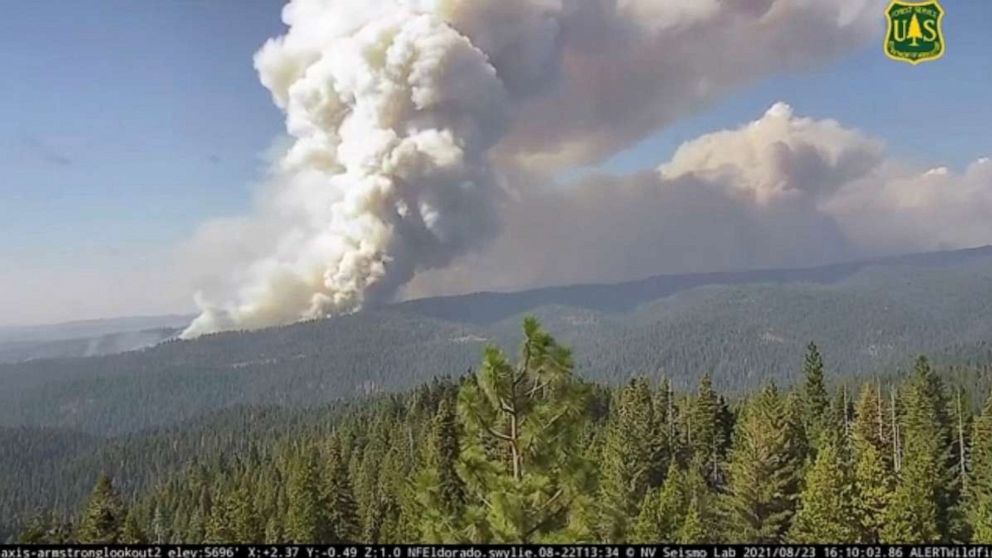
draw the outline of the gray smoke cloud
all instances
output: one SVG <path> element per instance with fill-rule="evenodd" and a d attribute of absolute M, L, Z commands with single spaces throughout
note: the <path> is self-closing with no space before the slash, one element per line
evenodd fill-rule
<path fill-rule="evenodd" d="M 416 275 L 443 268 L 486 245 L 499 231 L 501 208 L 520 196 L 550 199 L 555 195 L 532 191 L 518 178 L 541 176 L 573 165 L 594 163 L 738 86 L 775 72 L 808 67 L 864 42 L 874 30 L 872 15 L 881 3 L 867 0 L 672 0 L 292 0 L 282 12 L 289 32 L 263 46 L 254 59 L 261 80 L 285 115 L 291 143 L 277 162 L 250 218 L 207 224 L 198 236 L 203 245 L 219 248 L 217 274 L 198 298 L 201 314 L 184 333 L 185 338 L 227 329 L 249 329 L 348 312 L 392 297 Z M 588 203 L 613 204 L 589 184 L 575 199 L 551 201 L 559 212 L 606 212 Z M 687 187 L 665 189 L 672 202 L 706 205 L 730 194 Z M 819 176 L 813 156 L 790 158 L 796 172 Z M 727 199 L 725 212 L 750 223 L 757 218 Z M 667 183 L 690 184 L 698 177 L 666 177 Z M 769 230 L 755 226 L 755 250 Z M 516 216 L 510 211 L 505 224 L 512 239 Z M 823 189 L 837 177 L 823 176 Z"/>
<path fill-rule="evenodd" d="M 992 160 L 982 157 L 958 173 L 943 167 L 924 169 L 889 155 L 883 142 L 834 121 L 800 117 L 785 103 L 777 103 L 757 120 L 736 129 L 708 134 L 684 144 L 660 168 L 627 176 L 599 175 L 553 189 L 531 188 L 505 208 L 506 231 L 482 253 L 461 259 L 442 272 L 426 272 L 415 278 L 406 289 L 406 297 L 493 289 L 500 290 L 543 285 L 625 280 L 654 274 L 812 265 L 870 256 L 978 246 L 992 242 Z"/>

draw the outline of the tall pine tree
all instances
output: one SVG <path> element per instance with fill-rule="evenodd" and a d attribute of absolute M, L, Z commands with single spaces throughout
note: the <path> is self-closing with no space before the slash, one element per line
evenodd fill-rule
<path fill-rule="evenodd" d="M 439 403 L 437 412 L 432 421 L 431 431 L 427 443 L 424 469 L 417 475 L 416 490 L 421 518 L 420 532 L 425 542 L 438 543 L 460 542 L 461 532 L 460 520 L 465 500 L 465 490 L 464 483 L 457 473 L 457 464 L 460 452 L 460 446 L 456 413 L 454 404 L 449 398 L 442 398 Z"/>
<path fill-rule="evenodd" d="M 957 480 L 952 461 L 950 430 L 946 399 L 941 381 L 923 356 L 917 360 L 914 374 L 905 392 L 903 417 L 901 423 L 903 453 L 898 482 L 887 510 L 882 535 L 883 542 L 914 543 L 950 541 L 956 524 L 954 504 L 957 490 Z"/>
<path fill-rule="evenodd" d="M 992 394 L 986 401 L 981 414 L 975 419 L 973 426 L 970 473 L 967 494 L 967 520 L 972 532 L 972 542 L 979 544 L 992 544 Z"/>
<path fill-rule="evenodd" d="M 796 543 L 847 543 L 856 542 L 858 537 L 858 525 L 854 514 L 853 491 L 853 479 L 843 451 L 836 442 L 823 437 L 824 442 L 817 453 L 816 459 L 806 476 L 805 485 L 800 500 L 800 507 L 796 514 L 789 537 Z"/>
<path fill-rule="evenodd" d="M 658 478 L 667 456 L 658 451 L 659 423 L 655 418 L 651 391 L 646 381 L 640 378 L 633 380 L 619 391 L 614 404 L 601 459 L 601 478 L 599 532 L 602 540 L 613 542 L 626 542 L 630 535 L 642 501 L 649 488 L 654 486 L 653 479 Z"/>
<path fill-rule="evenodd" d="M 860 542 L 873 543 L 880 542 L 888 506 L 895 481 L 892 458 L 892 447 L 887 428 L 889 414 L 880 390 L 877 384 L 864 384 L 855 411 L 855 418 L 852 430 L 852 444 L 854 456 L 854 491 L 855 514 L 858 521 Z"/>
<path fill-rule="evenodd" d="M 802 412 L 803 422 L 808 438 L 815 448 L 819 443 L 819 437 L 825 431 L 830 420 L 830 400 L 826 389 L 824 375 L 824 363 L 820 351 L 814 343 L 810 342 L 807 347 L 803 370 L 804 382 L 802 393 Z"/>
<path fill-rule="evenodd" d="M 514 367 L 496 347 L 488 347 L 481 368 L 475 377 L 464 385 L 459 394 L 459 416 L 466 429 L 465 443 L 460 456 L 459 473 L 466 483 L 466 537 L 479 542 L 528 542 L 560 539 L 565 536 L 571 510 L 581 508 L 578 501 L 589 497 L 592 487 L 592 469 L 581 453 L 581 433 L 587 413 L 587 390 L 574 379 L 571 353 L 540 328 L 536 320 L 529 318 L 524 321 L 524 340 L 519 364 Z"/>
<path fill-rule="evenodd" d="M 288 508 L 284 534 L 287 541 L 297 544 L 327 542 L 327 530 L 326 503 L 322 499 L 320 491 L 321 479 L 316 448 L 310 447 L 303 449 L 290 470 L 288 489 Z"/>
<path fill-rule="evenodd" d="M 101 474 L 98 479 L 82 515 L 76 537 L 78 542 L 86 544 L 111 544 L 120 542 L 121 534 L 127 512 L 120 498 L 114 488 L 110 477 L 105 474 Z"/>
<path fill-rule="evenodd" d="M 321 493 L 328 528 L 325 542 L 336 543 L 357 542 L 360 535 L 360 526 L 356 501 L 347 466 L 341 450 L 339 440 L 334 440 L 328 449 L 325 469 L 326 473 Z"/>
<path fill-rule="evenodd" d="M 799 492 L 801 460 L 797 437 L 792 424 L 792 419 L 783 399 L 774 385 L 768 385 L 747 406 L 738 422 L 734 448 L 729 466 L 729 474 L 728 525 L 736 540 L 771 543 L 783 541 L 790 526 Z"/>

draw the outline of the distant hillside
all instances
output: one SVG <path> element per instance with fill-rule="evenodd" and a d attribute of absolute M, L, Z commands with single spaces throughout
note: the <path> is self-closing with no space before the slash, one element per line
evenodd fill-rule
<path fill-rule="evenodd" d="M 0 327 L 0 362 L 15 362 L 46 358 L 65 358 L 111 354 L 144 348 L 160 342 L 173 336 L 191 320 L 190 316 L 169 315 L 165 316 L 146 316 L 80 321 L 46 325 L 15 327 Z"/>
<path fill-rule="evenodd" d="M 42 359 L 84 357 L 114 354 L 146 348 L 176 336 L 182 330 L 177 328 L 164 328 L 113 333 L 92 337 L 88 337 L 42 341 L 18 341 L 0 342 L 0 362 L 19 362 Z"/>
<path fill-rule="evenodd" d="M 0 342 L 37 341 L 48 341 L 97 337 L 110 334 L 145 330 L 184 327 L 193 317 L 186 315 L 163 315 L 161 316 L 139 316 L 76 321 L 52 324 L 27 326 L 0 326 Z"/>
<path fill-rule="evenodd" d="M 418 299 L 395 305 L 396 310 L 448 320 L 485 324 L 497 321 L 539 306 L 556 305 L 590 309 L 608 313 L 627 311 L 642 303 L 662 298 L 687 289 L 703 286 L 766 283 L 774 284 L 801 283 L 832 284 L 870 267 L 910 266 L 915 268 L 950 267 L 992 257 L 992 245 L 973 249 L 906 255 L 880 259 L 807 268 L 789 269 L 777 269 L 654 276 L 641 280 L 609 284 L 586 284 L 536 289 L 507 293 L 482 292 L 458 296 Z"/>
<path fill-rule="evenodd" d="M 170 341 L 139 351 L 101 357 L 46 360 L 0 365 L 0 424 L 76 428 L 99 434 L 128 432 L 171 423 L 240 404 L 311 405 L 357 395 L 409 388 L 438 375 L 459 375 L 475 364 L 485 343 L 515 346 L 523 313 L 535 313 L 558 338 L 574 347 L 580 373 L 592 379 L 616 382 L 633 375 L 668 375 L 678 387 L 693 385 L 702 372 L 711 372 L 718 387 L 731 390 L 745 389 L 771 377 L 786 384 L 793 379 L 805 345 L 812 340 L 822 346 L 829 367 L 839 375 L 869 374 L 905 366 L 916 352 L 936 354 L 945 362 L 982 359 L 992 338 L 992 249 L 986 248 L 808 269 L 659 277 L 631 283 L 553 288 L 510 294 L 482 294 L 416 301 L 348 316 L 247 333 L 229 332 L 190 341 Z"/>

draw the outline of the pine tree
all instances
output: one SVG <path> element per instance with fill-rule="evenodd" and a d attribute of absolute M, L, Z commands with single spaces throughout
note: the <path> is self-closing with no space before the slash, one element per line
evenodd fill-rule
<path fill-rule="evenodd" d="M 127 512 L 114 488 L 110 477 L 105 474 L 101 474 L 91 494 L 82 516 L 76 537 L 79 542 L 85 544 L 113 544 L 119 542 L 125 517 Z"/>
<path fill-rule="evenodd" d="M 729 487 L 728 516 L 729 526 L 737 542 L 782 542 L 790 525 L 798 496 L 801 461 L 791 416 L 773 384 L 762 390 L 753 401 L 748 404 L 739 421 L 729 469 L 730 482 Z"/>
<path fill-rule="evenodd" d="M 244 544 L 251 543 L 259 543 L 263 541 L 263 529 L 255 508 L 251 493 L 246 483 L 242 484 L 229 495 L 227 503 L 228 519 L 235 542 Z"/>
<path fill-rule="evenodd" d="M 803 370 L 805 381 L 802 393 L 802 411 L 803 423 L 809 439 L 815 447 L 819 442 L 819 437 L 826 428 L 830 418 L 830 400 L 826 388 L 824 378 L 824 363 L 818 348 L 814 343 L 810 342 L 807 347 Z"/>
<path fill-rule="evenodd" d="M 431 438 L 428 442 L 429 454 L 428 466 L 433 468 L 437 473 L 437 489 L 438 497 L 437 504 L 443 512 L 456 515 L 464 503 L 464 484 L 456 472 L 456 467 L 460 449 L 457 426 L 455 405 L 450 399 L 446 398 L 440 401 L 437 414 L 434 419 Z"/>
<path fill-rule="evenodd" d="M 148 537 L 140 525 L 137 518 L 132 509 L 126 516 L 122 528 L 119 542 L 123 544 L 148 544 Z"/>
<path fill-rule="evenodd" d="M 379 481 L 375 489 L 373 500 L 367 508 L 361 540 L 366 542 L 385 543 L 396 543 L 399 539 L 401 506 L 406 478 L 406 473 L 400 457 L 401 445 L 394 444 L 387 453 L 380 470 Z"/>
<path fill-rule="evenodd" d="M 871 444 L 876 450 L 878 454 L 891 464 L 892 458 L 892 443 L 888 426 L 889 416 L 888 407 L 878 385 L 867 383 L 862 386 L 859 399 L 855 407 L 853 424 L 851 428 L 852 434 L 852 439 L 860 443 Z"/>
<path fill-rule="evenodd" d="M 716 484 L 720 477 L 720 468 L 726 446 L 725 432 L 721 425 L 721 403 L 712 386 L 712 381 L 709 374 L 704 374 L 700 382 L 697 395 L 692 401 L 689 411 L 691 419 L 692 431 L 689 460 L 700 464 L 711 483 Z"/>
<path fill-rule="evenodd" d="M 862 387 L 861 395 L 855 410 L 855 419 L 852 429 L 852 441 L 855 461 L 854 470 L 854 487 L 855 513 L 859 526 L 859 541 L 867 543 L 876 543 L 880 542 L 888 506 L 895 481 L 892 460 L 892 450 L 886 427 L 888 413 L 878 385 L 867 384 Z"/>
<path fill-rule="evenodd" d="M 316 449 L 311 447 L 302 450 L 296 461 L 291 466 L 288 489 L 288 508 L 285 527 L 285 537 L 290 543 L 301 544 L 324 542 L 331 542 L 326 539 L 328 527 L 325 511 L 325 502 L 320 495 L 320 476 Z"/>
<path fill-rule="evenodd" d="M 498 348 L 488 347 L 481 368 L 475 377 L 466 382 L 459 393 L 459 417 L 467 432 L 459 463 L 459 474 L 466 484 L 466 537 L 477 542 L 526 542 L 550 540 L 567 535 L 566 528 L 571 524 L 570 511 L 584 507 L 580 500 L 589 497 L 592 487 L 591 467 L 581 452 L 581 433 L 587 413 L 587 390 L 573 378 L 571 353 L 540 328 L 536 320 L 529 318 L 524 321 L 524 341 L 519 365 L 512 366 Z"/>
<path fill-rule="evenodd" d="M 896 544 L 932 543 L 941 539 L 936 487 L 933 482 L 933 476 L 939 474 L 931 460 L 921 455 L 907 460 L 901 471 L 897 487 L 889 502 L 881 534 L 882 543 Z M 916 442 L 914 449 L 929 452 L 937 451 L 937 444 L 928 444 L 925 448 L 922 442 Z"/>
<path fill-rule="evenodd" d="M 786 431 L 789 438 L 789 449 L 792 460 L 796 467 L 796 473 L 801 482 L 809 459 L 814 453 L 804 422 L 804 407 L 801 395 L 793 391 L 788 393 L 784 398 L 784 403 L 786 419 Z M 831 423 L 824 424 L 825 431 L 819 436 L 822 438 L 827 437 L 838 442 L 842 441 L 831 431 L 839 432 L 839 429 L 831 429 Z"/>
<path fill-rule="evenodd" d="M 641 543 L 676 542 L 686 544 L 713 542 L 718 528 L 717 514 L 713 504 L 713 496 L 709 484 L 700 472 L 706 468 L 700 463 L 691 464 L 688 468 L 683 468 L 673 461 L 669 468 L 664 485 L 647 495 L 641 508 L 633 535 L 633 541 Z"/>
<path fill-rule="evenodd" d="M 706 527 L 703 521 L 703 514 L 702 505 L 698 497 L 693 497 L 689 504 L 688 510 L 682 522 L 677 535 L 676 542 L 680 544 L 697 544 L 708 542 L 709 535 Z"/>
<path fill-rule="evenodd" d="M 50 513 L 37 513 L 30 519 L 14 541 L 19 544 L 66 544 L 70 542 L 72 530 L 71 526 L 61 521 Z"/>
<path fill-rule="evenodd" d="M 673 462 L 670 467 L 663 485 L 646 499 L 641 507 L 634 532 L 634 541 L 640 543 L 675 542 L 681 525 L 687 499 L 687 486 L 685 472 Z"/>
<path fill-rule="evenodd" d="M 898 482 L 889 505 L 882 534 L 883 542 L 918 543 L 951 540 L 955 523 L 953 504 L 956 499 L 956 477 L 952 463 L 950 431 L 946 401 L 941 382 L 924 357 L 919 357 L 913 377 L 906 392 L 902 427 L 904 443 L 903 460 Z"/>
<path fill-rule="evenodd" d="M 330 446 L 328 453 L 326 465 L 327 475 L 322 496 L 322 500 L 326 511 L 326 518 L 329 535 L 325 542 L 337 543 L 356 542 L 360 535 L 360 526 L 357 506 L 348 470 L 339 445 L 335 443 Z"/>
<path fill-rule="evenodd" d="M 981 414 L 974 420 L 971 453 L 971 464 L 967 494 L 967 520 L 972 532 L 972 542 L 978 544 L 992 544 L 992 394 L 986 401 Z"/>
<path fill-rule="evenodd" d="M 168 524 L 162 508 L 156 504 L 152 517 L 151 526 L 151 538 L 150 542 L 154 544 L 163 544 L 169 541 Z"/>
<path fill-rule="evenodd" d="M 426 447 L 427 454 L 425 467 L 417 476 L 416 483 L 419 507 L 418 511 L 421 515 L 420 532 L 424 541 L 432 543 L 457 542 L 460 535 L 459 520 L 465 500 L 465 487 L 456 470 L 460 449 L 457 420 L 454 404 L 447 398 L 442 398 L 432 422 L 431 432 Z"/>
<path fill-rule="evenodd" d="M 798 543 L 846 543 L 857 542 L 858 531 L 852 498 L 853 480 L 843 454 L 835 442 L 827 442 L 819 449 L 817 456 L 805 479 L 805 486 L 800 499 L 800 506 L 795 516 L 789 538 Z"/>
<path fill-rule="evenodd" d="M 655 440 L 658 436 L 658 424 L 655 418 L 651 392 L 646 380 L 636 379 L 619 391 L 613 409 L 614 413 L 609 425 L 602 454 L 599 532 L 602 539 L 611 542 L 623 542 L 627 541 L 637 517 L 640 504 L 661 467 L 659 461 L 665 457 L 659 454 Z"/>

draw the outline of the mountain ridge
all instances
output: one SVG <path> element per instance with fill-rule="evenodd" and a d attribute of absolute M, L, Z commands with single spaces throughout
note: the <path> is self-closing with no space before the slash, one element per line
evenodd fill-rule
<path fill-rule="evenodd" d="M 985 356 L 992 332 L 992 248 L 982 249 L 835 266 L 820 274 L 772 274 L 771 278 L 803 279 L 785 283 L 766 280 L 770 275 L 726 275 L 722 278 L 758 281 L 687 286 L 670 295 L 652 298 L 659 291 L 636 291 L 621 283 L 612 290 L 632 290 L 645 301 L 632 304 L 633 295 L 596 300 L 589 290 L 555 291 L 534 303 L 533 291 L 510 304 L 490 312 L 492 298 L 481 295 L 482 306 L 469 308 L 458 320 L 435 317 L 452 299 L 423 299 L 418 307 L 403 303 L 344 316 L 249 332 L 224 332 L 190 340 L 172 340 L 136 351 L 86 358 L 46 359 L 0 365 L 0 426 L 72 427 L 96 434 L 115 434 L 166 425 L 232 406 L 264 403 L 298 407 L 411 388 L 438 376 L 462 374 L 477 364 L 483 347 L 491 343 L 515 351 L 522 316 L 532 314 L 576 353 L 577 371 L 587 379 L 616 383 L 635 375 L 670 378 L 676 386 L 693 386 L 703 372 L 710 373 L 716 386 L 729 390 L 746 389 L 769 379 L 786 384 L 793 380 L 807 342 L 819 344 L 830 368 L 840 376 L 883 373 L 907 366 L 918 353 L 946 353 L 947 360 Z M 561 304 L 573 300 L 578 291 L 581 305 Z M 672 286 L 660 279 L 661 289 Z"/>

